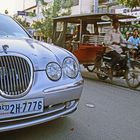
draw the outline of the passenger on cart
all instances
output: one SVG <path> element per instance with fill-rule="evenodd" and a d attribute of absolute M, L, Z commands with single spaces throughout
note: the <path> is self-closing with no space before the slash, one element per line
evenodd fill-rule
<path fill-rule="evenodd" d="M 67 50 L 69 50 L 71 52 L 75 51 L 78 47 L 78 45 L 80 38 L 80 25 L 77 25 L 74 32 L 73 33 L 71 37 L 71 38 L 66 41 L 66 46 Z"/>
<path fill-rule="evenodd" d="M 79 41 L 80 37 L 80 25 L 78 25 L 77 24 L 76 29 L 73 34 L 73 37 L 72 37 L 74 41 Z"/>
<path fill-rule="evenodd" d="M 80 41 L 80 28 L 81 28 L 79 24 L 78 26 L 77 24 L 76 29 L 73 34 L 72 36 L 71 45 L 71 52 L 73 52 L 77 50 L 78 50 Z"/>

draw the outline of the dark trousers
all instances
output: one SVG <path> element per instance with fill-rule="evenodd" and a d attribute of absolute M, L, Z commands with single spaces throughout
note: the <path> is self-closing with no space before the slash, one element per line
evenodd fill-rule
<path fill-rule="evenodd" d="M 105 57 L 106 56 L 111 58 L 110 64 L 111 63 L 112 68 L 114 68 L 116 64 L 120 62 L 121 60 L 121 55 L 115 51 L 111 51 L 107 53 L 106 53 Z"/>

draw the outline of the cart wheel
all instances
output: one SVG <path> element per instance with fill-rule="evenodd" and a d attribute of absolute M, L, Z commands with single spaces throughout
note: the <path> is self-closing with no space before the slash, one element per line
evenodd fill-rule
<path fill-rule="evenodd" d="M 98 70 L 97 77 L 101 80 L 105 80 L 109 77 L 107 75 L 106 77 L 105 68 L 106 67 L 100 67 Z"/>
<path fill-rule="evenodd" d="M 89 72 L 93 72 L 95 68 L 95 66 L 93 65 L 87 65 L 86 67 Z"/>
<path fill-rule="evenodd" d="M 125 75 L 126 81 L 126 82 L 129 87 L 130 88 L 134 89 L 140 86 L 140 65 L 138 65 L 134 63 L 131 69 L 127 70 Z"/>
<path fill-rule="evenodd" d="M 93 72 L 95 68 L 95 65 L 93 64 L 83 64 L 84 68 L 86 68 L 89 72 Z"/>

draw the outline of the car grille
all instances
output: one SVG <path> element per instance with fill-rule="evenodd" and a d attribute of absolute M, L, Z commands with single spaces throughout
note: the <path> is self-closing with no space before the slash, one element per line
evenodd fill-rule
<path fill-rule="evenodd" d="M 31 77 L 32 73 L 31 67 L 32 68 L 26 59 L 23 58 L 18 56 L 0 56 L 0 88 L 2 95 L 9 97 L 13 97 L 20 96 L 24 94 L 26 94 L 25 93 L 29 87 L 31 81 L 32 75 Z"/>

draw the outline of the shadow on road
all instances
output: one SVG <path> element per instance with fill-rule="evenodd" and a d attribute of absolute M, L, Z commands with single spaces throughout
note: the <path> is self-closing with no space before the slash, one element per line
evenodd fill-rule
<path fill-rule="evenodd" d="M 113 78 L 113 81 L 109 80 L 111 79 L 103 80 L 98 79 L 95 73 L 86 71 L 87 70 L 82 70 L 82 76 L 85 78 L 93 80 L 100 82 L 102 82 L 117 86 L 125 88 L 129 88 L 126 83 L 125 79 L 121 78 Z M 138 89 L 132 89 L 130 90 L 140 91 L 140 87 L 136 88 Z"/>
<path fill-rule="evenodd" d="M 72 124 L 74 124 L 73 120 L 69 117 L 65 117 L 67 118 L 60 118 L 53 121 L 52 121 L 38 125 L 26 128 L 18 129 L 20 130 L 15 130 L 7 132 L 0 133 L 0 138 L 3 140 L 20 140 L 18 139 L 23 140 L 37 140 L 41 139 L 42 140 L 46 140 L 48 138 L 49 140 L 54 139 L 59 139 L 59 135 L 62 134 L 63 128 L 65 132 L 66 131 L 67 131 L 67 135 L 68 134 L 73 131 L 74 131 L 74 128 L 72 128 Z"/>

